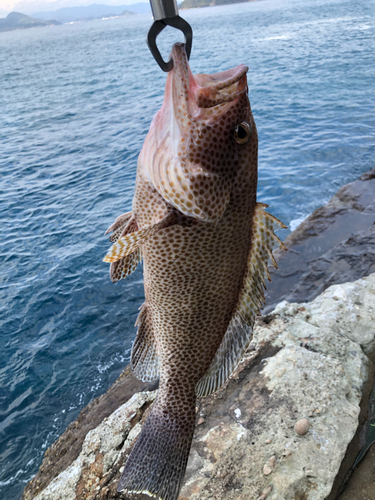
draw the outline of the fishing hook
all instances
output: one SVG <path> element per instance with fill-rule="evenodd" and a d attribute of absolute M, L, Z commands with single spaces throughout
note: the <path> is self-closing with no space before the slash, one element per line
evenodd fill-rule
<path fill-rule="evenodd" d="M 173 60 L 171 59 L 167 62 L 165 62 L 161 55 L 156 43 L 156 38 L 164 28 L 168 25 L 182 31 L 185 37 L 186 51 L 188 59 L 190 58 L 193 34 L 191 26 L 184 19 L 179 16 L 177 4 L 176 0 L 150 0 L 151 7 L 154 19 L 154 22 L 148 33 L 147 40 L 148 46 L 156 61 L 164 72 L 169 72 L 173 67 Z"/>

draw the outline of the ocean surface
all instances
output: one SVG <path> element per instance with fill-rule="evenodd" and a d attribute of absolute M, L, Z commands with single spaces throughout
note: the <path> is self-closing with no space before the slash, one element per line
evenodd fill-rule
<path fill-rule="evenodd" d="M 143 299 L 142 266 L 129 278 L 113 286 L 108 276 L 109 266 L 101 261 L 111 243 L 102 235 L 117 216 L 131 209 L 137 158 L 153 115 L 162 103 L 166 75 L 157 66 L 144 41 L 152 21 L 148 15 L 0 33 L 0 209 L 1 213 L 0 404 L 0 500 L 18 500 L 27 481 L 36 473 L 47 448 L 90 401 L 107 390 L 127 364 L 135 333 L 134 322 Z M 270 211 L 291 227 L 330 199 L 340 186 L 353 180 L 375 165 L 375 1 L 369 0 L 264 0 L 250 3 L 180 12 L 193 26 L 194 36 L 191 64 L 194 72 L 216 72 L 244 63 L 250 67 L 248 75 L 250 99 L 259 134 L 259 175 L 258 200 L 270 204 Z M 159 37 L 164 56 L 168 55 L 172 42 L 182 40 L 178 31 L 169 29 Z"/>

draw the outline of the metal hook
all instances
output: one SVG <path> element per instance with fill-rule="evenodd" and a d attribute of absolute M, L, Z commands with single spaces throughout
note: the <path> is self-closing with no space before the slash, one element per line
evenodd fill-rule
<path fill-rule="evenodd" d="M 150 50 L 155 59 L 163 71 L 168 72 L 173 68 L 173 60 L 171 59 L 167 62 L 164 61 L 156 44 L 156 38 L 167 25 L 178 29 L 184 33 L 185 39 L 187 57 L 190 58 L 193 34 L 191 26 L 182 18 L 178 14 L 178 10 L 176 0 L 150 0 L 153 16 L 155 20 L 149 31 L 147 38 L 147 42 Z"/>

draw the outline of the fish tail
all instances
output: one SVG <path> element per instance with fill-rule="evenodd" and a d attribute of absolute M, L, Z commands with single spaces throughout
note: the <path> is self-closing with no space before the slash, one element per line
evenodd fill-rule
<path fill-rule="evenodd" d="M 170 409 L 168 404 L 162 404 L 167 398 L 160 398 L 160 388 L 159 394 L 126 463 L 118 485 L 118 492 L 125 490 L 130 493 L 143 493 L 161 500 L 177 500 L 185 472 L 195 426 L 195 395 L 191 396 L 182 407 Z"/>

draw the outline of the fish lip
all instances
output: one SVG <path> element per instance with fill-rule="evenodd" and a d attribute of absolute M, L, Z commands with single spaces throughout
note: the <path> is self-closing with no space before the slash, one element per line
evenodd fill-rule
<path fill-rule="evenodd" d="M 210 89 L 215 88 L 216 91 L 220 91 L 224 90 L 238 82 L 245 76 L 248 71 L 248 67 L 243 64 L 239 65 L 226 71 L 209 74 L 198 74 L 194 75 L 194 80 L 197 85 L 198 83 L 199 89 Z"/>
<path fill-rule="evenodd" d="M 186 89 L 186 103 L 192 117 L 197 116 L 201 110 L 214 107 L 220 104 L 234 102 L 243 93 L 247 91 L 247 80 L 246 75 L 248 68 L 246 65 L 242 64 L 228 70 L 211 74 L 199 74 L 193 75 L 190 68 L 184 44 L 180 43 L 173 44 L 171 56 L 174 63 L 174 88 Z"/>

